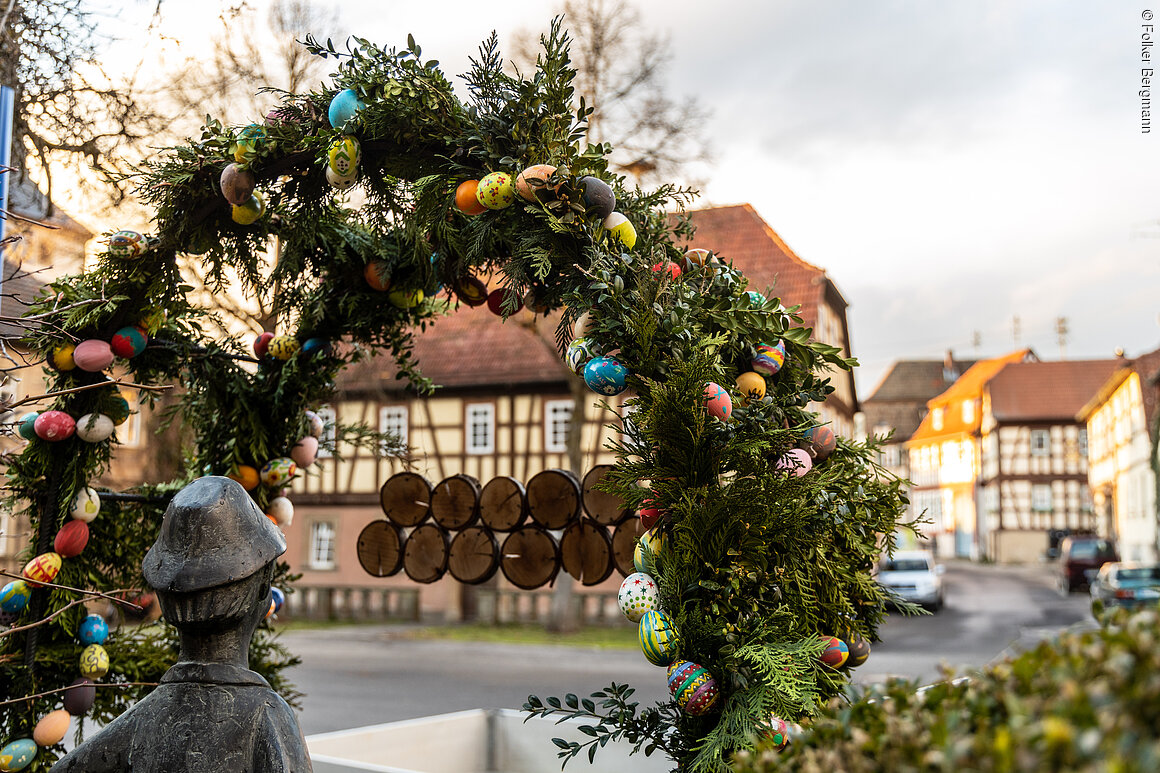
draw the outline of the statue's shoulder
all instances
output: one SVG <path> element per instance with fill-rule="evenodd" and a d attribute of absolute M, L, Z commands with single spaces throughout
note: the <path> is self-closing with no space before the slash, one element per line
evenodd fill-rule
<path fill-rule="evenodd" d="M 149 695 L 136 704 L 56 762 L 48 773 L 120 773 L 129 769 L 129 753 L 132 740 L 136 734 L 140 707 L 149 700 Z"/>
<path fill-rule="evenodd" d="M 280 695 L 271 689 L 262 712 L 262 726 L 255 749 L 255 769 L 275 773 L 311 773 L 312 767 L 303 736 L 293 709 Z"/>

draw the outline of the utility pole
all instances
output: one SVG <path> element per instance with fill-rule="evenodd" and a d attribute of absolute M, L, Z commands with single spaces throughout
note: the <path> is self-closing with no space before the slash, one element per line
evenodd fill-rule
<path fill-rule="evenodd" d="M 1014 315 L 1012 319 L 1012 331 L 1014 344 L 1017 349 L 1019 347 L 1021 338 L 1021 323 L 1019 315 Z"/>
<path fill-rule="evenodd" d="M 981 331 L 976 329 L 972 332 L 971 341 L 971 345 L 977 354 L 980 351 L 982 343 L 982 335 Z"/>
<path fill-rule="evenodd" d="M 0 297 L 2 299 L 4 274 L 6 267 L 2 255 L 6 252 L 4 240 L 8 215 L 9 182 L 12 172 L 11 168 L 12 128 L 14 119 L 15 97 L 14 91 L 11 87 L 0 85 Z"/>
<path fill-rule="evenodd" d="M 1067 318 L 1061 316 L 1056 319 L 1056 328 L 1057 338 L 1060 349 L 1060 360 L 1066 360 L 1066 346 L 1068 334 L 1068 322 Z"/>

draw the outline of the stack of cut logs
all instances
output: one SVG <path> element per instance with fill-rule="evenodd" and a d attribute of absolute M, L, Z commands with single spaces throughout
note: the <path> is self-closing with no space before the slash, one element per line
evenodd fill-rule
<path fill-rule="evenodd" d="M 595 490 L 611 465 L 597 465 L 580 480 L 570 471 L 555 469 L 541 471 L 524 484 L 512 477 L 498 476 L 482 486 L 476 478 L 461 474 L 448 477 L 433 486 L 421 475 L 407 471 L 392 476 L 381 488 L 381 503 L 386 519 L 369 523 L 358 536 L 358 557 L 363 568 L 374 577 L 387 577 L 401 571 L 418 583 L 432 583 L 448 574 L 465 585 L 487 583 L 499 570 L 516 587 L 531 590 L 551 583 L 561 569 L 585 585 L 595 585 L 607 579 L 615 569 L 625 576 L 633 572 L 633 554 L 642 530 L 639 517 L 616 496 Z"/>

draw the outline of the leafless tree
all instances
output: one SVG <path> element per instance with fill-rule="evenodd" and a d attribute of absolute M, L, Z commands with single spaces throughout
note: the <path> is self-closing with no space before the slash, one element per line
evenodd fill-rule
<path fill-rule="evenodd" d="M 565 0 L 560 11 L 573 38 L 572 59 L 577 72 L 576 89 L 595 110 L 589 121 L 589 141 L 611 143 L 616 149 L 610 160 L 618 171 L 633 176 L 643 185 L 675 181 L 696 185 L 697 165 L 710 160 L 710 146 L 703 129 L 708 113 L 692 95 L 676 100 L 665 88 L 665 73 L 673 57 L 668 36 L 651 32 L 631 0 Z M 518 69 L 525 72 L 535 63 L 540 34 L 524 30 L 513 37 L 513 60 Z"/>

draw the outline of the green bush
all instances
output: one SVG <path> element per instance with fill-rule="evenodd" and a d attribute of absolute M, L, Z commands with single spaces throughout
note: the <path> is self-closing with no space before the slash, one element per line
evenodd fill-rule
<path fill-rule="evenodd" d="M 784 751 L 765 749 L 735 755 L 736 773 L 832 772 L 985 771 L 999 773 L 1020 771 L 1160 772 L 1160 610 L 1152 609 L 1129 615 L 1121 611 L 1110 615 L 1106 626 L 1096 631 L 1068 634 L 962 680 L 945 681 L 918 693 L 916 683 L 898 680 L 849 702 L 834 699 Z"/>

